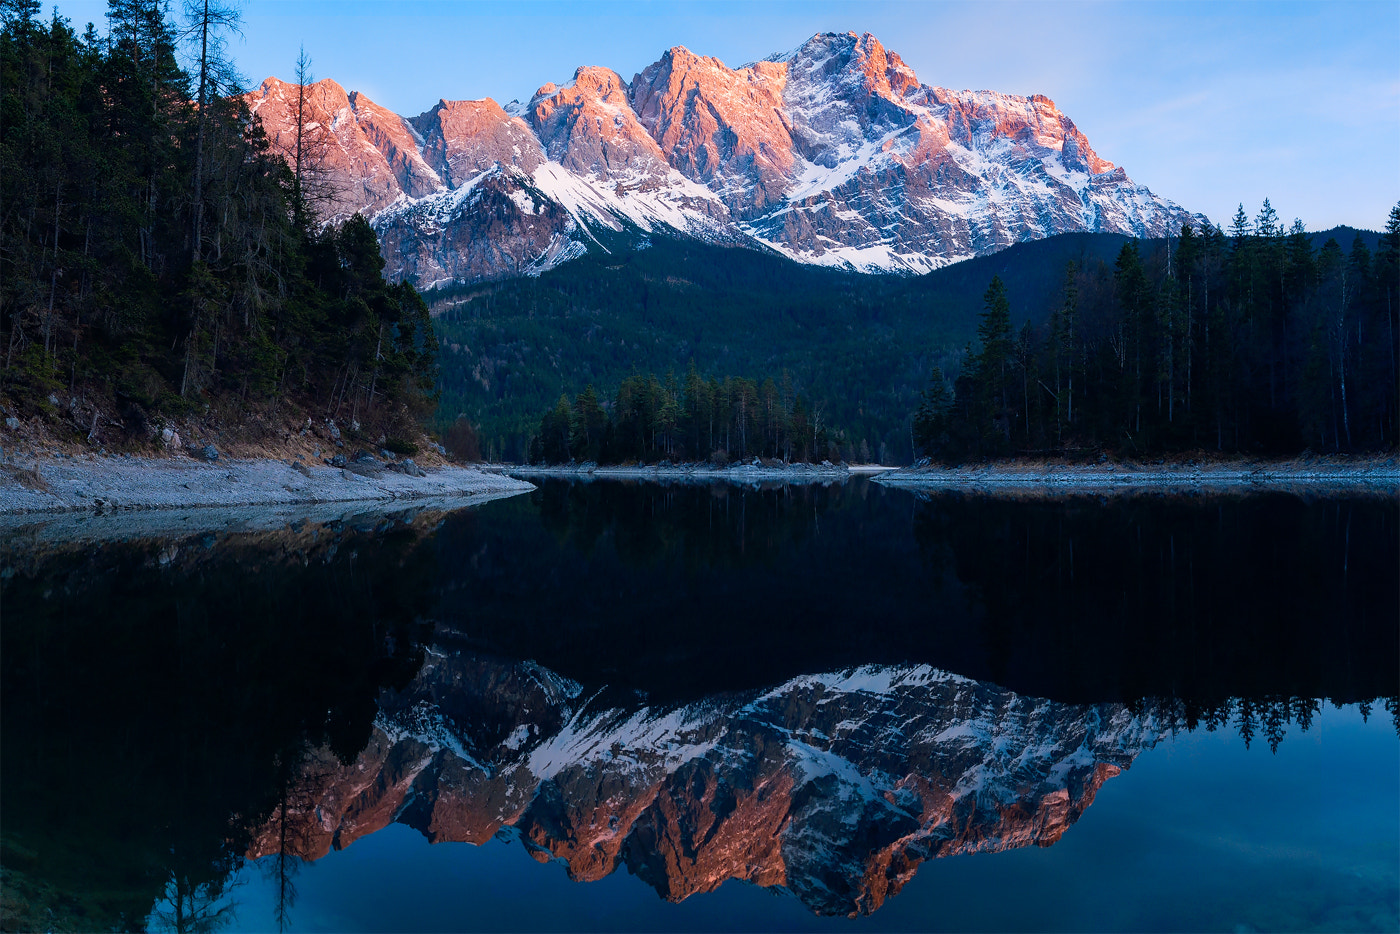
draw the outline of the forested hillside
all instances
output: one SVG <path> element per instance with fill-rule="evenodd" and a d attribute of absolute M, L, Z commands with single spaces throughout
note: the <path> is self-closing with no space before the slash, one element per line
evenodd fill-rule
<path fill-rule="evenodd" d="M 864 441 L 874 459 L 910 459 L 909 419 L 933 365 L 955 368 L 975 330 L 985 284 L 997 273 L 1012 284 L 1013 317 L 1019 322 L 1049 314 L 1066 261 L 1110 262 L 1126 239 L 1118 235 L 1067 234 L 962 262 L 922 277 L 871 275 L 798 264 L 776 254 L 654 237 L 649 249 L 593 253 L 533 279 L 426 292 L 442 342 L 443 397 L 439 411 L 444 427 L 461 413 L 479 426 L 483 455 L 516 460 L 524 458 L 542 415 L 564 393 L 574 397 L 590 384 L 609 398 L 634 371 L 683 380 L 692 363 L 703 374 L 779 380 L 786 370 L 796 391 L 824 412 L 824 423 L 840 427 L 853 458 Z"/>
<path fill-rule="evenodd" d="M 784 371 L 778 379 L 705 378 L 692 366 L 683 379 L 636 374 L 623 380 L 614 398 L 602 399 L 590 384 L 572 401 L 565 394 L 542 417 L 529 449 L 531 463 L 561 464 L 571 461 L 605 463 L 709 460 L 718 464 L 755 456 L 786 461 L 808 462 L 840 456 L 846 435 L 825 422 L 822 405 L 814 407 L 796 391 L 790 373 Z M 871 459 L 868 447 L 861 452 L 865 461 Z"/>
<path fill-rule="evenodd" d="M 7 418 L 43 425 L 57 436 L 109 444 L 151 442 L 165 423 L 193 419 L 246 433 L 283 431 L 292 419 L 334 419 L 379 434 L 412 434 L 435 401 L 436 345 L 426 307 L 412 286 L 385 283 L 377 239 L 362 218 L 322 232 L 296 172 L 270 146 L 239 97 L 230 62 L 219 54 L 233 18 L 229 8 L 206 4 L 191 22 L 171 23 L 160 0 L 111 0 L 105 36 L 90 27 L 80 36 L 59 16 L 43 23 L 37 0 L 4 0 L 0 52 L 0 130 L 0 403 Z M 195 63 L 188 74 L 178 63 L 178 35 Z"/>
<path fill-rule="evenodd" d="M 1013 327 L 1007 284 L 994 278 L 985 294 L 976 347 L 951 384 L 941 371 L 934 372 L 914 419 L 915 439 L 921 453 L 946 461 L 1034 453 L 1111 450 L 1133 455 L 1192 450 L 1271 455 L 1394 450 L 1397 442 L 1397 388 L 1400 384 L 1400 206 L 1395 206 L 1375 252 L 1358 233 L 1346 248 L 1331 236 L 1318 249 L 1299 223 L 1286 231 L 1267 200 L 1252 222 L 1241 206 L 1228 230 L 1186 228 L 1169 249 L 1146 256 L 1137 242 L 1124 243 L 1113 265 L 1067 263 L 1057 305 L 1047 321 Z"/>
<path fill-rule="evenodd" d="M 961 372 L 969 349 L 975 349 L 984 293 L 993 276 L 1004 282 L 1011 329 L 1018 334 L 1027 321 L 1043 331 L 1061 303 L 1066 265 L 1073 261 L 1083 285 L 1086 318 L 1096 321 L 1115 306 L 1114 266 L 1128 238 L 1113 234 L 1070 234 L 1022 244 L 918 277 L 876 276 L 794 264 L 777 255 L 654 237 L 650 249 L 599 251 L 535 278 L 427 292 L 442 342 L 443 398 L 438 414 L 444 428 L 461 414 L 479 427 L 482 454 L 519 461 L 562 393 L 574 399 L 591 384 L 600 396 L 612 399 L 624 380 L 636 373 L 653 374 L 664 387 L 668 374 L 682 387 L 691 364 L 702 373 L 781 381 L 783 372 L 830 429 L 843 458 L 907 463 L 913 456 L 911 420 L 935 366 L 951 380 Z M 1144 277 L 1156 290 L 1168 276 L 1166 241 L 1139 241 L 1135 246 Z M 1378 249 L 1378 234 L 1340 228 L 1306 236 L 1314 251 L 1330 238 Z M 1133 453 L 1128 439 L 1095 437 L 1092 442 Z M 1192 284 L 1197 305 L 1207 299 L 1198 273 Z M 1197 432 L 1200 448 L 1215 449 L 1214 441 Z M 1257 450 L 1252 436 L 1243 435 L 1240 449 Z M 1214 308 L 1223 297 L 1216 283 L 1209 298 Z M 1075 440 L 1061 432 L 1065 444 L 1089 443 Z"/>
<path fill-rule="evenodd" d="M 9 424 L 38 424 L 64 438 L 107 444 L 150 444 L 171 424 L 217 425 L 250 437 L 330 418 L 373 439 L 409 436 L 435 410 L 437 428 L 469 420 L 487 458 L 526 459 L 545 413 L 592 386 L 609 418 L 626 379 L 640 375 L 657 400 L 644 455 L 707 457 L 710 437 L 681 439 L 661 413 L 705 403 L 685 391 L 689 372 L 716 376 L 713 399 L 758 400 L 769 377 L 785 420 L 801 395 L 813 441 L 806 455 L 907 462 L 919 448 L 949 458 L 1092 449 L 1131 453 L 1195 449 L 1264 454 L 1392 449 L 1396 438 L 1396 234 L 1286 231 L 1272 210 L 1169 240 L 1136 242 L 1114 234 L 1070 234 L 1027 243 L 917 277 L 874 276 L 797 264 L 777 254 L 655 236 L 636 249 L 636 231 L 538 277 L 435 291 L 424 301 L 410 285 L 386 283 L 375 233 L 361 218 L 322 228 L 304 158 L 275 151 L 247 111 L 221 43 L 233 20 L 218 4 L 182 23 L 169 22 L 159 0 L 112 0 L 106 31 L 77 34 L 61 17 L 42 22 L 36 0 L 3 0 L 0 70 L 0 412 Z M 1004 320 L 978 338 L 984 292 L 994 276 L 1004 285 Z M 776 422 L 759 453 L 793 448 Z M 746 414 L 735 421 L 748 453 Z"/>

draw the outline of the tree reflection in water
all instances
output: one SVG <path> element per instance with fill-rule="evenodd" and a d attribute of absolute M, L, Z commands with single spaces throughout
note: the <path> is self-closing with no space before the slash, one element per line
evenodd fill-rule
<path fill-rule="evenodd" d="M 158 919 L 184 931 L 219 925 L 224 881 L 244 858 L 252 826 L 261 825 L 300 766 L 307 746 L 325 746 L 351 762 L 369 739 L 379 689 L 411 679 L 421 660 L 434 563 L 421 546 L 432 524 L 375 522 L 362 529 L 346 523 L 253 534 L 95 545 L 81 543 L 3 552 L 3 796 L 1 800 L 6 929 L 65 928 L 83 930 L 140 927 L 157 901 L 163 906 Z"/>
<path fill-rule="evenodd" d="M 215 927 L 230 917 L 227 881 L 252 852 L 275 890 L 276 923 L 285 924 L 295 900 L 298 861 L 394 820 L 421 827 L 434 839 L 485 839 L 505 825 L 540 852 L 564 855 L 580 879 L 626 865 L 674 899 L 732 874 L 800 889 L 815 911 L 870 911 L 905 882 L 919 861 L 960 850 L 1053 842 L 1089 804 L 1099 783 L 1170 731 L 1227 728 L 1276 748 L 1291 728 L 1307 729 L 1323 702 L 1379 704 L 1396 717 L 1397 511 L 1394 499 L 1239 498 L 1011 501 L 953 494 L 921 498 L 868 485 L 758 488 L 547 483 L 536 493 L 461 514 L 298 525 L 273 533 L 0 549 L 3 669 L 3 861 L 5 928 Z M 650 783 L 630 784 L 566 741 L 586 726 L 608 740 L 614 763 L 631 756 Z M 995 815 L 955 791 L 970 772 L 1001 775 Z M 585 813 L 614 834 L 601 849 L 558 850 Z M 906 678 L 893 694 L 833 688 L 856 668 Z M 1005 747 L 929 741 L 973 723 Z M 744 864 L 722 865 L 721 840 L 746 841 Z M 658 740 L 652 726 L 686 711 L 705 711 Z M 636 807 L 605 816 L 597 803 L 614 791 Z M 733 755 L 665 757 L 710 741 Z M 375 775 L 378 791 L 344 785 L 359 765 Z M 842 800 L 860 808 L 828 826 Z M 537 757 L 563 748 L 553 772 Z M 334 829 L 306 819 L 319 807 Z"/>

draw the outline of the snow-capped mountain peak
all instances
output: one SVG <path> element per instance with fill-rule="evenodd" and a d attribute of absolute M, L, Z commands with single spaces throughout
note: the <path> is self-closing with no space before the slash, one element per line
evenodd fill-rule
<path fill-rule="evenodd" d="M 923 271 L 1020 242 L 1069 231 L 1105 231 L 1140 236 L 1161 236 L 1200 219 L 1132 182 L 1124 171 L 1098 155 L 1072 121 L 1042 94 L 1025 97 L 989 91 L 956 91 L 923 84 L 904 61 L 869 34 L 827 33 L 814 36 L 796 49 L 736 68 L 676 45 L 628 81 L 607 67 L 581 66 L 566 85 L 544 84 L 528 102 L 442 101 L 418 117 L 403 118 L 326 79 L 307 88 L 307 134 L 321 141 L 318 169 L 334 182 L 325 216 L 364 212 L 380 234 L 390 273 L 422 285 L 533 274 L 596 246 L 600 232 L 668 230 L 682 236 L 766 246 L 801 262 L 844 266 L 866 271 Z M 294 139 L 298 87 L 270 78 L 246 99 L 278 149 Z"/>

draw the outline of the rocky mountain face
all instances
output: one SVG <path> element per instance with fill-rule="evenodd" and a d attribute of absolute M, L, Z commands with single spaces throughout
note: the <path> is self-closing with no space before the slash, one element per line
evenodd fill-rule
<path fill-rule="evenodd" d="M 283 808 L 257 835 L 250 857 L 287 853 L 314 860 L 394 821 L 416 828 L 430 840 L 484 843 L 499 834 L 519 839 L 540 861 L 563 860 L 575 880 L 597 880 L 624 865 L 670 901 L 713 890 L 731 877 L 791 889 L 814 913 L 850 915 L 872 912 L 902 887 L 928 858 L 1054 843 L 1091 803 L 1100 786 L 1158 740 L 1156 724 L 1117 705 L 1075 706 L 1027 697 L 926 667 L 867 667 L 794 679 L 769 690 L 717 696 L 676 709 L 614 704 L 541 666 L 434 649 L 410 686 L 383 696 L 372 739 L 357 761 L 345 766 L 327 749 L 311 755 Z"/>
<path fill-rule="evenodd" d="M 906 64 L 871 35 L 819 34 L 792 52 L 736 69 L 676 46 L 629 81 L 605 67 L 580 67 L 567 85 L 544 84 L 528 102 L 501 107 L 491 100 L 442 102 L 419 117 L 402 118 L 327 79 L 308 87 L 304 135 L 317 141 L 316 169 L 331 193 L 322 207 L 326 219 L 358 210 L 370 217 L 384 244 L 389 273 L 424 286 L 533 274 L 607 243 L 641 242 L 653 231 L 770 248 L 799 261 L 870 271 L 921 272 L 1016 243 L 1071 231 L 1100 231 L 1155 238 L 1199 219 L 1131 181 L 1122 169 L 1098 157 L 1080 130 L 1045 97 L 943 89 L 922 84 Z M 295 137 L 298 88 L 271 77 L 246 98 L 277 149 L 287 152 Z"/>

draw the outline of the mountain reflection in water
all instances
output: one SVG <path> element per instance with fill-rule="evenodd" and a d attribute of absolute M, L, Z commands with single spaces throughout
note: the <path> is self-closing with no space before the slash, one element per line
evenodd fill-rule
<path fill-rule="evenodd" d="M 418 829 L 431 841 L 517 838 L 540 859 L 563 859 L 573 879 L 599 879 L 622 866 L 673 901 L 737 878 L 793 892 L 814 913 L 871 913 L 933 857 L 1052 844 L 1082 815 L 1104 782 L 1175 731 L 1217 727 L 1275 749 L 1290 730 L 1307 730 L 1323 702 L 1397 707 L 1397 505 L 1393 497 L 1008 501 L 956 495 L 921 498 L 867 484 L 768 488 L 548 483 L 533 494 L 446 516 L 421 512 L 292 525 L 280 530 L 98 544 L 13 536 L 0 544 L 3 683 L 0 819 L 4 928 L 200 927 L 231 921 L 227 884 L 252 857 L 272 881 L 279 924 L 292 918 L 297 866 L 394 822 Z"/>
<path fill-rule="evenodd" d="M 802 676 L 764 691 L 716 696 L 675 708 L 622 708 L 596 704 L 578 684 L 538 666 L 472 655 L 432 653 L 409 688 L 384 695 L 371 743 L 355 762 L 340 765 L 329 752 L 313 755 L 290 793 L 296 804 L 266 824 L 249 856 L 264 857 L 288 845 L 295 856 L 313 860 L 396 821 L 417 829 L 431 841 L 483 842 L 508 827 L 541 859 L 562 858 L 575 880 L 597 880 L 623 865 L 670 901 L 713 890 L 731 877 L 788 889 L 814 912 L 842 915 L 875 911 L 929 858 L 1054 843 L 1091 803 L 1098 787 L 1158 740 L 1159 719 L 1118 704 L 1070 705 L 1027 697 L 927 667 L 868 666 L 837 673 Z"/>

